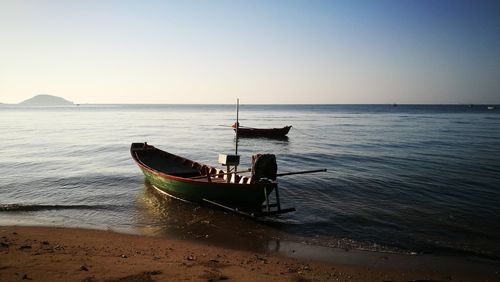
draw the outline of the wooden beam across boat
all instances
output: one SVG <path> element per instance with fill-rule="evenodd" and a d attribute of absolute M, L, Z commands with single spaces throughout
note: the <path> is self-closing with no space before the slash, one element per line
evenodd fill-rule
<path fill-rule="evenodd" d="M 319 170 L 314 170 L 300 171 L 296 172 L 280 173 L 276 174 L 276 176 L 284 176 L 300 174 L 314 173 L 321 172 L 327 172 L 327 169 L 317 169 Z"/>
<path fill-rule="evenodd" d="M 240 210 L 237 208 L 233 208 L 207 199 L 203 199 L 203 201 L 216 206 L 230 211 L 239 214 L 252 218 L 256 218 L 260 217 L 276 215 L 296 211 L 296 210 L 297 209 L 293 208 L 280 209 L 272 211 L 253 211 L 248 212 Z M 268 206 L 276 206 L 276 204 L 271 204 Z"/>
<path fill-rule="evenodd" d="M 209 200 L 204 198 L 203 201 L 205 202 L 213 205 L 230 211 L 242 215 L 253 218 L 255 218 L 253 214 L 254 213 L 250 213 L 242 211 L 241 212 L 238 208 L 234 208 Z"/>
<path fill-rule="evenodd" d="M 253 216 L 257 218 L 257 217 L 270 216 L 287 213 L 296 211 L 296 209 L 294 208 L 284 208 L 286 209 L 281 209 L 273 211 L 265 211 L 253 213 Z"/>

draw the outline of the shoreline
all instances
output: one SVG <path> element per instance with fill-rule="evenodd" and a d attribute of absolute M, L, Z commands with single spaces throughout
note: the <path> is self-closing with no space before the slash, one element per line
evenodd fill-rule
<path fill-rule="evenodd" d="M 441 281 L 500 281 L 498 262 L 462 257 L 441 257 L 426 255 L 408 255 L 350 250 L 345 251 L 306 245 L 302 246 L 298 243 L 282 242 L 280 248 L 289 251 L 272 252 L 259 252 L 239 250 L 197 242 L 144 235 L 125 234 L 109 231 L 76 228 L 11 226 L 0 226 L 0 281 L 18 281 L 24 278 L 39 281 L 65 280 L 80 281 L 161 281 L 183 280 L 206 281 L 232 280 L 237 281 L 410 281 L 414 280 Z"/>

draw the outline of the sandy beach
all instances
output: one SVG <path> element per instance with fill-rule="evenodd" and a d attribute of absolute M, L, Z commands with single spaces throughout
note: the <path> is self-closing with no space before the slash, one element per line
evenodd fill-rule
<path fill-rule="evenodd" d="M 184 280 L 191 281 L 329 281 L 499 281 L 498 273 L 490 272 L 481 273 L 464 271 L 459 269 L 438 271 L 415 265 L 411 267 L 402 267 L 392 263 L 352 264 L 345 264 L 315 261 L 228 249 L 179 240 L 123 234 L 107 231 L 80 229 L 36 227 L 2 226 L 0 230 L 0 281 L 180 281 Z M 382 256 L 382 260 L 392 260 L 392 257 Z"/>

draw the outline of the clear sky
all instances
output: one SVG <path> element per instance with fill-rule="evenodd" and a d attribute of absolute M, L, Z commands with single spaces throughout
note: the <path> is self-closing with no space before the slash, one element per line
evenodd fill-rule
<path fill-rule="evenodd" d="M 500 103 L 500 1 L 448 1 L 444 0 L 394 1 L 241 0 L 125 1 L 97 0 L 91 1 L 0 0 L 0 103 L 16 103 L 38 94 L 49 94 L 63 97 L 76 103 L 234 103 L 237 97 L 245 103 Z"/>

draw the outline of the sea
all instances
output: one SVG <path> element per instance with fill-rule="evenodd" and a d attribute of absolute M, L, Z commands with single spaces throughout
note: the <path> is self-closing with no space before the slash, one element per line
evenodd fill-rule
<path fill-rule="evenodd" d="M 204 242 L 232 248 L 271 251 L 289 243 L 330 248 L 384 252 L 470 256 L 500 260 L 500 108 L 490 109 L 483 105 L 239 105 L 239 125 L 254 127 L 274 127 L 293 126 L 287 138 L 277 139 L 255 138 L 236 138 L 231 126 L 236 120 L 236 105 L 99 105 L 83 104 L 63 107 L 25 107 L 9 105 L 0 105 L 0 225 L 20 225 L 88 228 Z M 275 153 L 280 173 L 327 168 L 327 172 L 292 175 L 279 177 L 281 205 L 285 208 L 294 207 L 297 211 L 269 218 L 251 219 L 211 206 L 182 202 L 159 195 L 146 180 L 129 154 L 131 142 L 146 142 L 161 149 L 199 162 L 217 166 L 218 153 L 234 154 L 236 142 L 241 159 L 240 168 L 251 167 L 251 155 L 259 153 Z"/>

